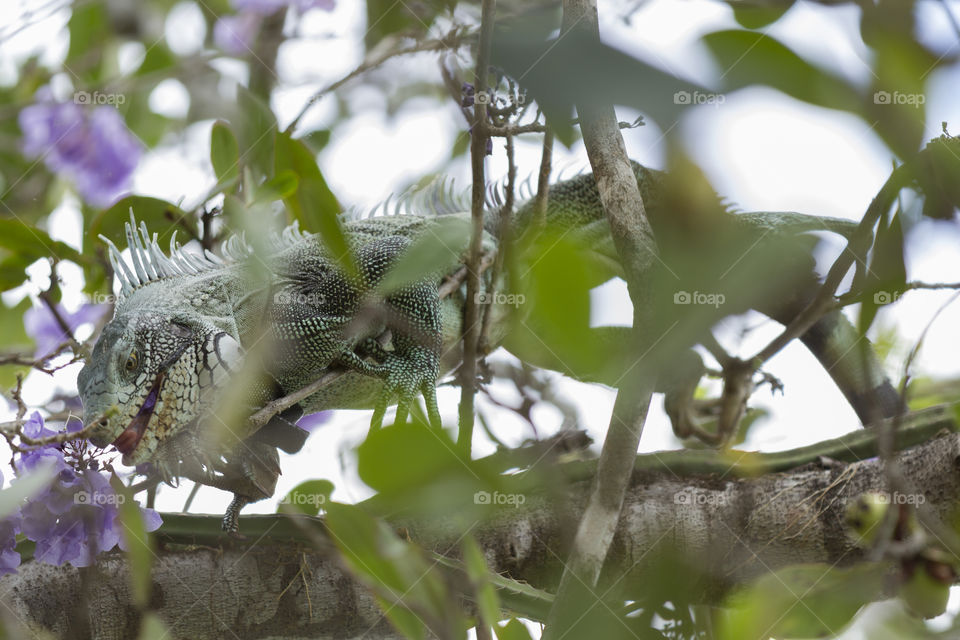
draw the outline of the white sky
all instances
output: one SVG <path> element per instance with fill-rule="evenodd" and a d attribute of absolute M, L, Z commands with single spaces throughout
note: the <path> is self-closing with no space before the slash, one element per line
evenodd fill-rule
<path fill-rule="evenodd" d="M 870 126 L 853 116 L 807 105 L 770 90 L 754 89 L 727 96 L 722 104 L 694 107 L 678 126 L 681 139 L 721 193 L 743 210 L 791 210 L 858 219 L 889 173 L 892 158 Z M 383 115 L 383 97 L 375 91 L 352 88 L 345 93 L 356 107 L 369 107 L 341 126 L 319 161 L 327 180 L 343 204 L 370 207 L 424 174 L 445 167 L 453 141 L 466 128 L 455 106 L 426 100 L 411 101 L 391 119 Z M 600 1 L 604 39 L 686 77 L 707 81 L 712 75 L 710 58 L 697 38 L 719 28 L 735 28 L 731 10 L 721 3 L 701 0 L 648 2 L 628 24 L 616 17 L 624 2 Z M 780 450 L 839 435 L 857 427 L 855 415 L 812 356 L 798 342 L 771 360 L 767 368 L 785 382 L 787 394 L 773 398 L 761 390 L 753 402 L 771 409 L 774 418 L 752 432 L 747 448 Z M 311 11 L 296 27 L 278 55 L 281 84 L 272 105 L 284 126 L 314 91 L 345 74 L 359 63 L 364 26 L 363 3 L 341 0 L 335 12 Z M 869 81 L 869 55 L 858 36 L 858 9 L 849 4 L 835 9 L 800 1 L 770 32 L 805 56 L 864 87 Z M 355 476 L 352 450 L 366 435 L 369 412 L 345 411 L 310 439 L 301 454 L 285 456 L 277 499 L 302 480 L 322 476 L 336 483 L 335 499 L 351 502 L 370 494 Z M 202 122 L 145 156 L 136 175 L 135 192 L 194 203 L 214 182 L 206 151 L 211 122 Z M 910 238 L 908 278 L 960 282 L 960 234 L 956 226 L 927 222 Z M 0 43 L 0 83 L 14 82 L 16 65 L 28 55 L 39 52 L 43 62 L 57 68 L 66 51 L 65 9 Z M 891 362 L 891 375 L 899 380 L 903 357 L 949 292 L 910 292 L 901 303 L 882 310 L 879 325 L 895 326 L 904 343 Z M 960 376 L 960 306 L 952 305 L 931 328 L 915 369 L 918 374 Z M 952 134 L 960 133 L 960 64 L 933 74 L 927 97 L 927 139 L 940 134 L 940 121 L 948 121 Z M 601 443 L 614 399 L 613 390 L 557 377 L 561 389 L 581 407 L 582 425 Z M 958 53 L 958 41 L 938 1 L 919 2 L 921 37 L 940 52 Z M 167 42 L 178 52 L 196 52 L 202 39 L 194 4 L 179 4 L 166 23 Z M 729 319 L 718 337 L 741 356 L 756 351 L 780 330 L 770 321 L 738 343 L 741 328 L 759 324 L 759 316 Z M 665 149 L 662 131 L 648 119 L 647 126 L 623 132 L 630 157 L 653 166 L 662 166 Z M 624 285 L 615 281 L 597 291 L 595 322 L 629 323 L 630 313 Z M 436 73 L 435 56 L 425 54 L 388 63 L 378 76 L 399 83 Z M 644 452 L 677 446 L 657 398 L 640 447 Z M 155 90 L 150 105 L 170 115 L 184 114 L 189 97 L 180 82 L 169 80 Z M 53 236 L 78 246 L 80 229 L 75 208 L 68 203 L 55 211 L 47 226 Z M 495 431 L 507 442 L 517 444 L 532 434 L 512 415 L 490 409 Z M 61 2 L 6 0 L 0 4 L 0 39 L 23 14 L 26 6 L 60 6 Z M 534 173 L 540 157 L 539 138 L 517 143 L 517 161 L 522 173 Z M 222 513 L 230 497 L 212 488 L 202 488 L 192 510 Z M 582 143 L 568 150 L 557 144 L 555 168 L 588 166 Z M 27 400 L 40 407 L 52 392 L 50 382 L 39 373 L 30 375 Z M 179 510 L 190 487 L 162 490 L 157 500 L 160 510 Z M 322 126 L 333 118 L 334 97 L 328 97 L 310 110 L 305 122 Z M 455 424 L 458 391 L 443 387 L 438 398 L 447 425 Z M 507 172 L 501 141 L 496 141 L 487 174 L 495 178 Z M 536 412 L 541 435 L 559 427 L 559 416 L 545 408 Z M 446 169 L 461 185 L 469 185 L 469 165 L 463 159 Z M 124 66 L 135 66 L 143 49 L 131 44 L 120 51 Z M 249 506 L 244 513 L 274 512 L 276 499 Z M 60 74 L 54 84 L 66 96 L 73 91 L 69 74 Z M 475 442 L 477 456 L 491 452 L 492 448 L 480 431 Z M 246 76 L 240 66 L 228 60 L 218 62 L 236 78 Z M 65 303 L 72 308 L 81 298 L 65 288 Z M 38 266 L 34 290 L 45 285 L 44 267 Z M 618 119 L 632 121 L 638 113 L 619 108 Z M 71 385 L 77 369 L 65 373 L 62 384 Z M 951 2 L 953 14 L 960 17 L 960 2 Z M 509 388 L 498 390 L 509 401 Z"/>

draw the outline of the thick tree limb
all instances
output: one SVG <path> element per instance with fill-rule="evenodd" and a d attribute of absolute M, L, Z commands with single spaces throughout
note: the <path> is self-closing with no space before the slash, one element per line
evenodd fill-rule
<path fill-rule="evenodd" d="M 845 505 L 862 493 L 884 487 L 882 464 L 876 458 L 850 464 L 810 465 L 790 472 L 745 479 L 719 474 L 689 478 L 666 473 L 634 472 L 599 587 L 643 576 L 652 558 L 674 546 L 694 565 L 703 569 L 706 579 L 697 598 L 714 603 L 730 587 L 767 571 L 796 563 L 853 564 L 864 555 L 848 539 L 842 524 Z M 285 516 L 250 516 L 241 519 L 250 541 L 242 546 L 218 533 L 219 518 L 167 514 L 159 539 L 182 544 L 159 552 L 154 568 L 152 609 L 176 629 L 173 638 L 357 638 L 397 638 L 382 620 L 373 599 L 331 559 L 330 549 L 318 549 L 307 542 L 324 533 L 321 519 L 309 519 L 317 533 L 307 536 Z M 491 517 L 474 530 L 492 571 L 549 592 L 555 589 L 568 548 L 565 524 L 582 514 L 590 492 L 587 481 L 573 485 L 553 500 L 531 494 L 523 508 L 491 507 Z M 81 596 L 78 570 L 26 562 L 17 574 L 0 578 L 5 614 L 11 621 L 46 628 L 64 636 L 71 622 L 62 616 Z M 943 517 L 954 509 L 960 490 L 960 434 L 952 433 L 897 454 L 899 466 L 930 508 Z M 139 616 L 131 603 L 125 558 L 117 552 L 102 556 L 89 598 L 90 627 L 99 638 L 134 638 Z M 444 522 L 397 521 L 416 543 L 431 551 L 455 549 Z M 943 423 L 946 413 L 930 410 L 916 414 L 932 424 Z M 527 606 L 531 599 L 503 599 L 516 609 Z"/>

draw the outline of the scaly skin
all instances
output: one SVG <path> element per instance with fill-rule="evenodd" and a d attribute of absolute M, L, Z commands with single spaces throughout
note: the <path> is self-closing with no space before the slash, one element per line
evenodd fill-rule
<path fill-rule="evenodd" d="M 437 379 L 458 364 L 464 291 L 439 299 L 439 283 L 462 266 L 462 257 L 448 252 L 437 257 L 436 271 L 378 300 L 375 288 L 398 257 L 422 236 L 432 232 L 445 216 L 409 214 L 348 221 L 343 227 L 360 271 L 358 277 L 347 277 L 318 238 L 292 228 L 271 240 L 267 281 L 257 281 L 247 248 L 234 241 L 224 245 L 225 260 L 188 254 L 172 245 L 169 258 L 150 240 L 145 226 L 127 229 L 134 265 L 125 265 L 114 247 L 110 253 L 122 287 L 114 318 L 105 328 L 78 379 L 87 424 L 97 421 L 90 440 L 101 447 L 113 443 L 124 455 L 124 464 L 153 463 L 162 479 L 172 482 L 181 475 L 233 492 L 235 496 L 223 528 L 236 533 L 236 515 L 246 503 L 271 496 L 279 473 L 276 450 L 299 451 L 306 434 L 293 424 L 300 414 L 339 408 L 375 409 L 371 428 L 379 427 L 388 406 L 397 402 L 400 420 L 416 397 L 423 395 L 431 422 L 439 426 L 435 389 Z M 244 363 L 244 354 L 266 339 L 269 359 L 247 395 L 250 410 L 300 389 L 336 368 L 344 374 L 248 438 L 244 432 L 233 435 L 233 442 L 212 444 L 204 439 L 204 423 L 218 397 Z M 839 313 L 825 318 L 804 338 L 860 413 L 866 403 L 889 403 L 889 385 L 873 359 L 848 356 L 849 326 Z M 616 276 L 616 255 L 592 176 L 586 175 L 552 186 L 548 208 L 548 226 L 573 231 L 594 253 L 608 257 Z M 754 242 L 771 234 L 786 236 L 810 230 L 852 231 L 852 222 L 786 213 L 723 216 L 738 241 Z M 657 238 L 673 233 L 660 196 L 661 173 L 634 166 Z M 682 375 L 664 376 L 675 426 L 682 429 L 701 363 Z M 752 301 L 748 304 L 783 322 L 809 294 L 792 292 L 778 300 Z M 515 220 L 519 232 L 527 227 L 531 205 L 519 206 Z M 626 330 L 610 328 L 601 335 L 619 340 Z M 493 330 L 491 349 L 506 332 Z M 491 236 L 484 236 L 486 250 L 495 247 Z"/>

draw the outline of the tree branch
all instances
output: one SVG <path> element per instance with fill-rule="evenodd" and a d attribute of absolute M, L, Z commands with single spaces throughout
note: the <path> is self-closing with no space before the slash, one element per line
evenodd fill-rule
<path fill-rule="evenodd" d="M 679 548 L 692 566 L 702 568 L 706 581 L 690 594 L 693 602 L 718 603 L 730 588 L 763 573 L 797 563 L 855 564 L 865 556 L 847 537 L 842 525 L 845 506 L 862 493 L 883 488 L 883 462 L 873 458 L 851 464 L 809 465 L 791 472 L 744 478 L 722 473 L 690 478 L 646 471 L 633 474 L 600 585 L 641 578 L 657 554 Z M 333 560 L 331 544 L 316 546 L 313 541 L 327 539 L 322 520 L 303 516 L 242 516 L 247 542 L 227 538 L 219 529 L 219 517 L 167 514 L 157 537 L 163 546 L 154 562 L 152 610 L 173 628 L 174 637 L 233 637 L 225 629 L 242 638 L 354 637 L 365 634 L 368 639 L 401 637 L 387 626 L 372 596 Z M 529 494 L 521 508 L 490 506 L 489 517 L 473 530 L 509 610 L 536 620 L 545 617 L 568 544 L 565 523 L 582 514 L 591 492 L 586 481 L 558 493 Z M 57 612 L 70 609 L 81 596 L 79 571 L 69 566 L 56 567 L 26 561 L 17 574 L 0 577 L 5 606 L 27 624 L 66 635 L 70 621 Z M 960 434 L 952 433 L 894 456 L 913 485 L 924 488 L 917 497 L 941 517 L 952 512 L 960 487 L 955 461 L 960 455 Z M 101 637 L 131 637 L 121 630 L 138 628 L 141 614 L 133 607 L 125 556 L 114 552 L 101 556 L 88 598 L 91 634 Z M 458 547 L 451 543 L 459 528 L 446 522 L 395 520 L 391 524 L 404 528 L 414 542 L 433 553 Z M 943 421 L 950 408 L 908 415 L 907 420 L 928 428 Z M 456 571 L 458 559 L 433 556 L 445 566 Z"/>

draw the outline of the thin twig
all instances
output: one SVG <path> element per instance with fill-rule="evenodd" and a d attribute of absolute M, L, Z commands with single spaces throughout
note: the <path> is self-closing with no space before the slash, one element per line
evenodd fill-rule
<path fill-rule="evenodd" d="M 474 106 L 474 118 L 471 130 L 472 199 L 471 209 L 472 233 L 466 263 L 467 271 L 463 339 L 463 361 L 460 369 L 461 395 L 459 414 L 458 448 L 466 458 L 470 455 L 474 422 L 474 399 L 476 383 L 476 360 L 479 346 L 480 328 L 479 302 L 477 298 L 480 282 L 479 268 L 482 256 L 482 242 L 486 185 L 484 164 L 486 155 L 486 146 L 489 139 L 485 132 L 487 113 L 485 101 L 477 101 Z M 474 87 L 478 96 L 486 91 L 495 14 L 495 0 L 483 0 L 481 11 L 481 29 L 476 62 Z"/>
<path fill-rule="evenodd" d="M 310 107 L 318 102 L 329 93 L 339 88 L 351 80 L 381 65 L 392 58 L 422 52 L 452 50 L 460 47 L 473 36 L 474 32 L 466 30 L 459 26 L 452 29 L 442 38 L 421 42 L 410 46 L 383 52 L 365 61 L 346 75 L 314 94 L 306 103 L 284 131 L 291 134 Z"/>

